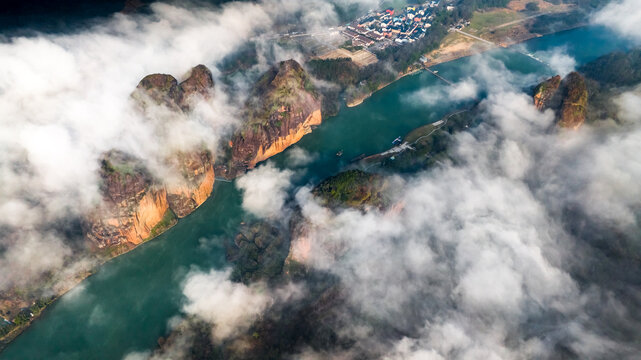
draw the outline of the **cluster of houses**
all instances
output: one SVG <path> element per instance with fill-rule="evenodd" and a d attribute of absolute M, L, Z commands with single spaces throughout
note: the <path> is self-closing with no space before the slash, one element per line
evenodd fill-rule
<path fill-rule="evenodd" d="M 359 46 L 368 47 L 378 42 L 383 42 L 387 44 L 400 44 L 411 43 L 423 37 L 431 26 L 434 18 L 434 11 L 438 7 L 441 0 L 432 0 L 419 5 L 407 6 L 399 12 L 392 8 L 377 12 L 371 11 L 366 15 L 358 19 L 345 27 L 343 33 L 351 39 L 354 46 Z"/>

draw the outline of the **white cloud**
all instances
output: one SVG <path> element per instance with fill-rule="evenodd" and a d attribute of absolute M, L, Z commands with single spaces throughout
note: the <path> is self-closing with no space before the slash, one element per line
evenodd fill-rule
<path fill-rule="evenodd" d="M 415 104 L 431 106 L 444 101 L 451 101 L 456 102 L 474 99 L 478 95 L 479 87 L 477 83 L 472 79 L 468 78 L 451 86 L 447 86 L 440 84 L 421 89 L 415 92 L 409 96 L 407 101 Z"/>
<path fill-rule="evenodd" d="M 207 273 L 195 272 L 188 274 L 183 287 L 183 293 L 186 302 L 183 306 L 183 310 L 186 314 L 195 315 L 211 324 L 212 324 L 212 339 L 217 343 L 248 329 L 266 311 L 275 303 L 282 304 L 300 299 L 305 293 L 305 287 L 300 284 L 288 283 L 275 288 L 268 288 L 266 284 L 260 283 L 255 283 L 248 285 L 230 281 L 231 269 L 223 271 L 211 270 Z"/>
<path fill-rule="evenodd" d="M 291 167 L 300 167 L 304 166 L 308 164 L 314 160 L 316 156 L 313 154 L 311 154 L 303 148 L 298 146 L 294 146 L 294 147 L 288 150 L 286 154 L 287 158 L 287 164 Z"/>
<path fill-rule="evenodd" d="M 17 262 L 6 257 L 14 245 L 28 241 L 31 232 L 46 233 L 50 227 L 73 217 L 82 217 L 101 201 L 97 172 L 101 153 L 116 148 L 141 158 L 159 179 L 173 179 L 179 176 L 164 163 L 165 158 L 177 150 L 189 150 L 202 145 L 214 151 L 221 138 L 232 132 L 239 121 L 242 96 L 229 96 L 216 64 L 251 39 L 258 43 L 260 63 L 248 73 L 255 74 L 266 69 L 271 62 L 300 57 L 298 52 L 286 51 L 262 41 L 261 34 L 269 34 L 275 22 L 299 22 L 303 26 L 321 26 L 325 21 L 335 25 L 338 20 L 333 7 L 323 1 L 264 0 L 259 2 L 231 2 L 215 8 L 191 4 L 184 7 L 162 3 L 151 3 L 149 13 L 129 15 L 118 14 L 71 32 L 7 38 L 0 45 L 0 180 L 0 209 L 5 215 L 0 220 L 0 227 L 9 234 L 0 238 L 0 248 L 9 248 L 1 256 L 0 263 Z M 217 82 L 214 97 L 197 103 L 193 112 L 187 115 L 178 115 L 161 108 L 148 110 L 150 116 L 144 117 L 129 97 L 141 78 L 151 73 L 172 74 L 180 81 L 189 68 L 203 63 L 211 69 Z M 25 257 L 32 253 L 15 250 L 12 254 L 23 256 L 19 263 L 31 262 L 55 266 L 68 259 L 70 252 L 52 251 L 50 257 L 61 256 L 49 262 Z M 2 286 L 12 283 L 11 277 L 27 280 L 17 270 L 6 273 Z M 301 19 L 295 14 L 317 5 L 324 10 L 304 13 L 315 18 Z M 352 5 L 367 6 L 369 2 L 348 0 L 339 2 L 346 7 Z M 252 82 L 250 77 L 239 77 L 239 81 Z M 54 241 L 52 248 L 67 249 Z M 249 85 L 235 83 L 240 89 Z M 26 272 L 35 275 L 42 271 Z"/>
<path fill-rule="evenodd" d="M 641 121 L 641 91 L 634 92 L 626 92 L 614 99 L 615 104 L 619 107 L 619 115 L 622 120 L 633 123 L 635 122 L 638 123 Z"/>
<path fill-rule="evenodd" d="M 53 234 L 49 233 L 42 234 L 35 231 L 29 231 L 24 233 L 22 237 L 18 239 L 8 239 L 13 241 L 0 260 L 0 273 L 4 274 L 0 279 L 0 289 L 7 288 L 13 286 L 22 286 L 27 285 L 28 281 L 41 275 L 53 269 L 58 270 L 63 266 L 65 257 L 71 254 L 71 249 L 58 237 Z"/>
<path fill-rule="evenodd" d="M 547 63 L 553 71 L 556 74 L 564 77 L 571 72 L 575 70 L 577 65 L 576 60 L 567 53 L 567 49 L 558 47 L 548 51 L 542 51 L 536 52 L 535 56 L 541 59 Z"/>
<path fill-rule="evenodd" d="M 474 81 L 470 79 L 466 79 L 466 80 L 456 83 L 451 87 L 448 88 L 448 97 L 450 101 L 458 101 L 474 99 L 477 95 L 478 91 L 478 85 Z"/>
<path fill-rule="evenodd" d="M 593 16 L 593 21 L 594 23 L 606 26 L 618 32 L 624 36 L 637 41 L 641 41 L 641 29 L 638 27 L 641 22 L 641 8 L 637 0 L 614 0 Z"/>
<path fill-rule="evenodd" d="M 633 257 L 638 256 L 636 238 L 640 227 L 638 214 L 641 207 L 641 184 L 633 179 L 641 177 L 641 164 L 633 154 L 641 152 L 641 124 L 634 119 L 617 128 L 592 129 L 587 125 L 573 133 L 550 131 L 554 115 L 534 109 L 531 97 L 519 91 L 525 79 L 508 75 L 488 64 L 480 64 L 479 79 L 495 79 L 496 83 L 481 106 L 485 122 L 473 131 L 457 134 L 450 154 L 456 160 L 404 180 L 394 206 L 387 212 L 333 211 L 320 207 L 304 188 L 295 196 L 308 223 L 307 230 L 293 241 L 293 250 L 300 249 L 298 260 L 340 277 L 352 309 L 358 309 L 356 317 L 366 316 L 409 335 L 391 348 L 374 344 L 390 339 L 371 339 L 371 333 L 356 337 L 361 347 L 389 358 L 476 358 L 509 359 L 550 357 L 559 343 L 581 357 L 628 356 L 636 353 L 627 336 L 641 325 L 623 314 L 635 312 L 635 285 L 624 280 L 631 268 L 603 258 L 600 241 L 617 241 L 609 246 Z M 627 94 L 619 98 L 620 116 L 634 116 L 635 95 Z M 609 301 L 596 300 L 610 297 L 608 288 L 616 283 L 616 289 L 627 289 Z M 613 271 L 598 277 L 592 272 L 595 266 Z"/>
<path fill-rule="evenodd" d="M 219 342 L 248 328 L 263 312 L 272 303 L 272 298 L 263 291 L 259 285 L 247 286 L 241 283 L 234 283 L 229 280 L 230 271 L 212 271 L 208 273 L 196 273 L 189 276 L 184 285 L 183 292 L 187 300 L 183 308 L 186 313 L 196 315 L 213 324 L 213 339 Z"/>
<path fill-rule="evenodd" d="M 268 218 L 273 218 L 282 215 L 283 206 L 288 195 L 287 191 L 291 186 L 291 178 L 294 173 L 290 170 L 280 170 L 274 166 L 270 161 L 266 164 L 259 166 L 236 180 L 236 186 L 243 191 L 243 198 L 242 205 L 245 210 L 259 217 Z"/>

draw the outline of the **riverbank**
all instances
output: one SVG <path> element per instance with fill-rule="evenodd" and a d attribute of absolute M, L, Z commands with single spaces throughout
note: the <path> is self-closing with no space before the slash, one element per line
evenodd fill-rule
<path fill-rule="evenodd" d="M 138 247 L 136 246 L 121 246 L 121 247 L 110 249 L 108 253 L 104 253 L 91 260 L 93 265 L 90 269 L 86 270 L 70 279 L 63 279 L 66 286 L 61 288 L 53 294 L 53 300 L 50 301 L 24 323 L 16 326 L 5 335 L 0 338 L 0 352 L 12 341 L 42 316 L 46 309 L 58 299 L 88 278 L 107 262 Z M 407 76 L 418 74 L 423 70 L 423 66 L 417 66 L 402 74 L 390 82 L 382 84 L 374 91 L 364 94 L 347 103 L 346 106 L 350 108 L 360 105 L 376 92 L 381 90 L 401 79 Z M 479 53 L 480 52 L 471 52 L 467 54 L 459 56 L 438 63 L 443 63 Z M 162 231 L 149 238 L 146 242 L 150 241 L 156 238 L 165 231 Z M 520 41 L 525 41 L 532 38 L 524 38 Z M 31 307 L 29 303 L 24 307 Z"/>
<path fill-rule="evenodd" d="M 87 266 L 77 271 L 70 273 L 68 276 L 55 280 L 56 284 L 51 294 L 36 300 L 34 304 L 29 305 L 17 299 L 16 303 L 23 303 L 20 307 L 22 310 L 29 309 L 29 316 L 23 319 L 20 323 L 14 322 L 10 323 L 15 326 L 0 338 L 0 353 L 14 340 L 37 321 L 38 321 L 48 308 L 59 300 L 63 296 L 93 275 L 104 265 L 122 255 L 134 250 L 141 246 L 158 237 L 178 223 L 177 220 L 144 241 L 143 243 L 136 245 L 127 243 L 116 247 L 103 249 L 104 251 L 91 254 L 85 254 L 88 258 L 83 264 Z M 10 301 L 7 296 L 3 301 Z"/>
<path fill-rule="evenodd" d="M 452 61 L 482 53 L 494 49 L 499 48 L 499 46 L 490 46 L 479 41 L 473 40 L 467 44 L 460 42 L 451 44 L 436 50 L 438 53 L 431 53 L 426 56 L 427 61 L 423 64 L 427 68 Z M 508 39 L 504 40 L 500 47 L 504 48 L 508 48 L 533 39 L 583 27 L 588 26 L 588 22 L 583 23 L 544 33 L 530 34 L 524 34 L 520 37 L 515 39 Z M 457 33 L 456 35 L 465 36 Z"/>
<path fill-rule="evenodd" d="M 515 20 L 510 19 L 504 23 L 494 24 L 490 27 L 473 29 L 478 35 L 467 34 L 457 31 L 451 31 L 438 48 L 424 55 L 425 60 L 419 68 L 413 69 L 389 82 L 382 84 L 374 91 L 364 93 L 346 102 L 346 107 L 356 107 L 375 93 L 406 76 L 413 74 L 427 68 L 478 54 L 498 48 L 508 48 L 533 39 L 590 25 L 587 21 L 556 27 L 547 31 L 531 32 L 525 27 L 530 22 L 538 18 L 549 16 L 559 16 L 576 14 L 574 10 L 563 6 L 560 10 L 556 10 L 529 16 Z M 486 39 L 482 38 L 487 34 L 493 35 Z M 492 11 L 502 11 L 502 9 L 496 9 Z M 487 16 L 491 11 L 483 14 Z"/>
<path fill-rule="evenodd" d="M 374 91 L 366 93 L 351 100 L 346 102 L 346 106 L 349 108 L 355 107 L 363 103 L 366 99 L 370 97 L 376 92 L 381 90 L 399 80 L 406 76 L 413 75 L 423 70 L 420 66 L 419 68 L 412 69 L 400 75 L 392 81 L 384 83 L 377 87 L 378 88 Z"/>
<path fill-rule="evenodd" d="M 153 307 L 158 303 L 164 301 L 181 294 L 162 295 L 167 282 L 179 290 L 172 276 L 180 267 L 187 268 L 194 265 L 206 268 L 210 265 L 205 258 L 210 259 L 210 254 L 202 259 L 193 253 L 209 244 L 199 239 L 211 239 L 219 235 L 206 227 L 221 229 L 229 227 L 231 212 L 238 211 L 239 200 L 230 201 L 226 198 L 238 196 L 232 185 L 217 181 L 210 199 L 203 206 L 177 224 L 169 239 L 145 242 L 145 246 L 139 246 L 132 256 L 116 257 L 97 266 L 96 270 L 107 263 L 118 262 L 108 270 L 110 279 L 108 283 L 104 276 L 87 276 L 87 281 L 93 289 L 83 290 L 91 301 L 91 306 L 73 303 L 73 312 L 67 310 L 71 305 L 56 301 L 60 306 L 48 306 L 46 319 L 39 317 L 37 321 L 50 322 L 45 326 L 38 326 L 27 333 L 25 341 L 20 341 L 19 350 L 12 350 L 12 354 L 19 352 L 25 354 L 38 343 L 47 340 L 42 345 L 42 354 L 59 351 L 60 347 L 55 342 L 79 343 L 81 348 L 96 346 L 93 342 L 89 344 L 81 343 L 87 339 L 105 335 L 92 328 L 90 332 L 84 328 L 90 315 L 99 308 L 110 316 L 109 325 L 127 336 L 125 347 L 135 342 L 139 348 L 156 339 L 155 334 L 164 331 L 166 324 L 165 313 L 175 314 L 175 309 L 159 311 Z M 327 157 L 319 156 L 316 161 L 320 162 L 315 171 L 332 172 L 341 160 L 333 155 L 340 149 L 344 149 L 346 159 L 362 153 L 376 153 L 384 150 L 368 144 L 389 143 L 389 134 L 402 134 L 404 130 L 396 130 L 397 126 L 405 126 L 404 122 L 395 121 L 393 125 L 376 121 L 382 115 L 396 119 L 400 117 L 410 119 L 424 117 L 422 110 L 415 113 L 413 107 L 400 107 L 395 96 L 386 97 L 391 102 L 379 105 L 374 101 L 365 103 L 363 108 L 367 113 L 360 116 L 353 111 L 343 111 L 337 120 L 327 124 L 329 131 L 320 128 L 314 139 L 303 139 L 300 146 L 314 154 L 320 151 L 316 146 L 322 144 Z M 151 340 L 130 339 L 132 333 L 141 334 L 151 328 L 148 336 Z M 130 321 L 140 321 L 145 327 L 137 323 L 126 322 L 126 330 L 114 325 L 121 321 Z M 146 313 L 143 323 L 136 312 L 140 309 Z M 150 315 L 161 319 L 150 325 Z M 163 278 L 157 283 L 151 282 L 149 278 Z M 138 306 L 132 307 L 126 304 L 135 300 Z M 82 341 L 78 340 L 76 333 L 82 333 Z M 131 287 L 123 281 L 134 282 Z M 16 357 L 9 358 L 36 358 L 27 356 Z M 414 79 L 408 79 L 406 83 L 414 83 Z M 350 144 L 354 149 L 347 148 L 345 144 Z M 70 315 L 79 319 L 68 319 Z M 324 172 L 319 178 L 326 177 Z M 358 134 L 362 139 L 354 137 Z M 280 155 L 280 159 L 288 158 Z M 152 298 L 148 302 L 146 296 Z M 126 315 L 126 320 L 120 319 Z"/>
<path fill-rule="evenodd" d="M 235 236 L 237 225 L 243 220 L 242 195 L 232 184 L 217 180 L 212 196 L 200 209 L 181 221 L 161 237 L 148 242 L 125 255 L 112 259 L 78 288 L 55 302 L 35 323 L 0 354 L 0 359 L 40 359 L 44 358 L 83 359 L 121 359 L 128 354 L 143 352 L 156 347 L 158 337 L 168 335 L 168 321 L 181 313 L 183 302 L 183 282 L 190 269 L 224 269 L 227 264 L 221 239 Z M 437 120 L 459 107 L 445 101 L 428 106 L 407 106 L 406 96 L 435 83 L 435 78 L 424 72 L 395 83 L 356 108 L 342 109 L 339 115 L 302 139 L 296 146 L 311 156 L 312 160 L 295 180 L 294 187 L 317 182 L 343 170 L 351 159 L 361 154 L 375 154 L 386 150 L 393 139 L 429 121 Z M 562 46 L 581 64 L 597 56 L 619 49 L 618 43 L 600 29 L 586 28 L 541 40 L 537 39 L 527 46 L 533 51 L 546 51 Z M 506 66 L 512 71 L 528 74 L 534 79 L 549 75 L 549 70 L 519 54 L 505 52 Z M 468 77 L 468 60 L 450 63 L 439 68 L 441 74 L 454 81 Z M 291 168 L 291 153 L 284 152 L 271 160 L 279 168 Z M 344 151 L 342 158 L 334 155 L 340 150 Z M 586 43 L 596 44 L 590 47 L 581 46 Z"/>

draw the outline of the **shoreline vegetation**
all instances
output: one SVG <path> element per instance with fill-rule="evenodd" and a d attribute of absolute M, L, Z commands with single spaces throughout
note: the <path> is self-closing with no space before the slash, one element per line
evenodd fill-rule
<path fill-rule="evenodd" d="M 493 23 L 491 29 L 501 29 L 502 34 L 495 35 L 495 30 L 486 31 L 482 28 L 472 29 L 476 34 L 469 34 L 450 29 L 447 34 L 433 50 L 426 52 L 418 63 L 410 65 L 406 70 L 398 74 L 394 79 L 377 86 L 375 90 L 363 93 L 345 100 L 347 108 L 357 106 L 377 92 L 406 76 L 414 74 L 437 65 L 476 55 L 499 48 L 509 48 L 532 39 L 578 28 L 588 26 L 589 22 L 582 18 L 577 18 L 577 9 L 561 5 L 559 10 L 550 10 L 503 23 Z M 471 20 L 471 28 L 475 25 L 475 19 L 479 18 L 478 22 L 484 22 L 485 18 L 493 18 L 495 13 L 503 13 L 504 8 L 493 8 L 485 11 L 476 11 Z M 566 16 L 570 19 L 568 23 L 561 26 L 557 24 L 552 28 L 544 29 L 548 31 L 539 31 L 540 24 L 536 24 L 534 20 L 555 21 L 562 16 Z M 539 32 L 532 32 L 527 29 L 527 25 L 533 26 Z M 478 36 L 481 40 L 473 38 Z M 486 36 L 490 33 L 494 36 Z M 467 27 L 462 29 L 467 31 Z"/>
<path fill-rule="evenodd" d="M 342 89 L 339 94 L 323 94 L 328 101 L 340 102 L 341 94 L 345 95 L 344 102 L 347 107 L 354 107 L 361 104 L 376 92 L 409 75 L 413 75 L 429 67 L 480 53 L 497 47 L 489 47 L 481 51 L 474 49 L 443 57 L 443 51 L 457 46 L 457 42 L 446 44 L 447 37 L 455 33 L 446 29 L 466 18 L 475 19 L 469 14 L 488 13 L 502 8 L 490 8 L 485 12 L 481 12 L 485 3 L 493 4 L 498 1 L 483 0 L 468 9 L 459 9 L 455 12 L 444 11 L 439 14 L 432 33 L 435 37 L 425 36 L 422 42 L 404 46 L 407 52 L 389 52 L 385 54 L 378 54 L 379 61 L 364 68 L 355 68 L 359 74 L 340 84 Z M 4 350 L 11 342 L 21 334 L 45 312 L 47 307 L 88 278 L 109 261 L 132 250 L 138 246 L 125 246 L 111 249 L 108 254 L 96 254 L 83 270 L 64 279 L 66 284 L 51 295 L 38 299 L 33 305 L 22 308 L 19 314 L 15 316 L 13 322 L 6 318 L 9 314 L 0 314 L 0 322 L 5 326 L 0 326 L 0 353 Z M 559 28 L 551 28 L 546 32 L 526 35 L 513 41 L 509 46 L 539 37 L 588 25 L 584 20 Z M 162 234 L 177 223 L 178 219 L 166 219 L 167 225 L 142 242 L 147 242 Z M 335 116 L 340 110 L 340 105 L 333 104 L 334 109 L 327 112 L 323 103 L 323 116 Z M 389 61 L 403 69 L 395 75 L 389 71 Z M 426 62 L 419 62 L 419 57 L 424 56 L 428 59 L 438 51 L 442 54 Z M 529 19 L 511 25 L 522 26 L 537 19 Z M 573 12 L 573 11 L 543 14 L 538 19 L 548 15 L 561 15 Z M 351 61 L 351 59 L 326 59 L 325 61 Z M 310 72 L 318 78 L 319 73 L 312 68 Z M 500 5 L 507 6 L 507 1 L 499 0 Z M 330 73 L 325 80 L 332 79 Z M 312 60 L 305 65 L 310 66 Z M 14 320 L 19 317 L 19 321 Z"/>

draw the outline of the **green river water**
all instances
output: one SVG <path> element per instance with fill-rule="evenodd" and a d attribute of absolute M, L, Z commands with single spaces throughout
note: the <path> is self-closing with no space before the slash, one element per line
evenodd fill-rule
<path fill-rule="evenodd" d="M 242 196 L 232 183 L 217 181 L 212 196 L 199 209 L 162 235 L 138 248 L 107 263 L 100 270 L 47 309 L 39 319 L 0 354 L 0 359 L 84 359 L 120 359 L 134 351 L 147 351 L 156 348 L 158 337 L 168 335 L 168 320 L 180 314 L 182 299 L 181 285 L 189 271 L 196 269 L 222 268 L 226 266 L 222 237 L 232 236 L 245 215 L 241 207 Z M 392 140 L 418 126 L 435 121 L 464 104 L 445 101 L 430 107 L 412 104 L 410 95 L 421 88 L 447 86 L 426 71 L 404 78 L 376 93 L 356 108 L 343 108 L 338 116 L 328 119 L 316 130 L 302 139 L 296 146 L 304 149 L 314 156 L 314 160 L 303 168 L 297 169 L 296 186 L 315 184 L 323 178 L 334 174 L 347 165 L 350 159 L 361 154 L 372 154 L 390 148 Z M 545 51 L 561 47 L 582 64 L 608 52 L 625 48 L 627 44 L 602 28 L 585 27 L 532 40 L 523 45 L 530 51 Z M 530 83 L 518 84 L 526 88 L 546 76 L 554 75 L 550 68 L 514 51 L 501 49 L 486 55 L 503 62 L 508 69 L 517 74 L 531 74 Z M 474 75 L 473 59 L 467 58 L 436 66 L 438 73 L 453 82 Z M 288 167 L 288 151 L 271 159 L 280 167 Z M 344 155 L 339 158 L 334 154 L 343 149 Z"/>

